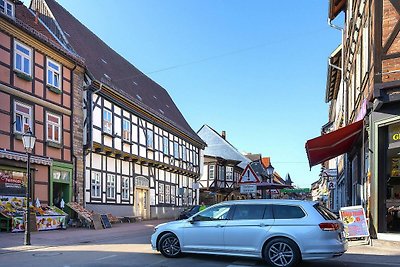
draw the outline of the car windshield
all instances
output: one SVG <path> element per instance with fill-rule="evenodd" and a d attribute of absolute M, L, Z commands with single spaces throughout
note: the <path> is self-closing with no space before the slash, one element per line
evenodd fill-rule
<path fill-rule="evenodd" d="M 197 220 L 205 221 L 218 220 L 222 220 L 227 219 L 227 216 L 230 209 L 230 206 L 217 206 L 219 207 L 215 207 L 205 210 L 202 212 L 197 216 Z"/>
<path fill-rule="evenodd" d="M 317 203 L 314 206 L 314 207 L 320 214 L 325 220 L 337 220 L 338 218 L 334 213 L 327 208 Z"/>

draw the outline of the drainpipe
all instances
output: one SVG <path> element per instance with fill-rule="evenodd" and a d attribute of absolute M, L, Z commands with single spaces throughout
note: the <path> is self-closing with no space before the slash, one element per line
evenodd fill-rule
<path fill-rule="evenodd" d="M 344 120 L 344 124 L 347 125 L 348 121 L 348 106 L 347 83 L 347 79 L 345 79 L 345 75 L 344 72 L 345 68 L 344 64 L 345 62 L 344 57 L 345 59 L 344 52 L 344 28 L 336 25 L 332 23 L 332 19 L 328 18 L 328 25 L 332 28 L 340 31 L 341 33 L 342 56 L 341 57 L 341 68 L 340 68 L 336 66 L 332 65 L 329 57 L 329 65 L 341 71 L 341 78 L 343 89 L 343 102 Z M 348 197 L 347 190 L 347 180 L 349 176 L 348 170 L 348 166 L 347 161 L 348 161 L 347 154 L 345 154 L 344 157 L 344 173 L 345 177 L 344 184 L 344 191 L 345 192 L 340 192 L 340 193 L 345 195 L 345 203 L 341 203 L 341 206 L 346 206 L 348 205 L 347 201 Z M 337 173 L 337 180 L 338 182 L 339 173 Z M 339 189 L 337 189 L 338 197 L 339 197 Z M 342 207 L 337 206 L 338 210 Z M 337 164 L 337 171 L 338 169 L 338 162 Z M 336 187 L 338 187 L 338 183 L 337 182 Z"/>

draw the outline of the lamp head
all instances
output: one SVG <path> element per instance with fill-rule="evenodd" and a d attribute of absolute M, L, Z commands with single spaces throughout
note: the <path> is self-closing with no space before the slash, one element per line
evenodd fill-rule
<path fill-rule="evenodd" d="M 25 149 L 27 153 L 31 153 L 33 149 L 35 144 L 36 138 L 33 134 L 29 128 L 28 131 L 23 134 L 22 137 L 23 144 Z"/>
<path fill-rule="evenodd" d="M 270 162 L 267 168 L 266 167 L 266 172 L 268 176 L 269 176 L 273 175 L 274 171 L 274 168 L 271 164 Z"/>

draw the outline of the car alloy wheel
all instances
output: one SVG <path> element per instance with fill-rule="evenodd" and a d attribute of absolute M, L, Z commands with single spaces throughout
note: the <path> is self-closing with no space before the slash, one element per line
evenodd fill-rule
<path fill-rule="evenodd" d="M 179 257 L 181 254 L 181 250 L 179 240 L 174 234 L 170 233 L 164 235 L 160 238 L 159 245 L 159 249 L 162 254 L 166 257 L 171 258 Z"/>
<path fill-rule="evenodd" d="M 285 238 L 277 238 L 268 243 L 264 251 L 264 258 L 271 266 L 278 267 L 288 267 L 295 266 L 300 260 L 300 254 L 296 245 L 293 241 Z"/>

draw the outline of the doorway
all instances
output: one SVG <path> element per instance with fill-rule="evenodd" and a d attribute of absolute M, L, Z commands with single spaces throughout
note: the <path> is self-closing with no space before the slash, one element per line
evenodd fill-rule
<path fill-rule="evenodd" d="M 136 188 L 135 193 L 136 212 L 135 214 L 142 217 L 142 219 L 149 219 L 149 190 L 147 189 L 140 188 Z"/>
<path fill-rule="evenodd" d="M 64 205 L 69 202 L 70 202 L 69 195 L 70 197 L 69 184 L 53 182 L 53 205 L 59 208 L 61 208 L 61 204 L 62 200 L 64 201 Z"/>

